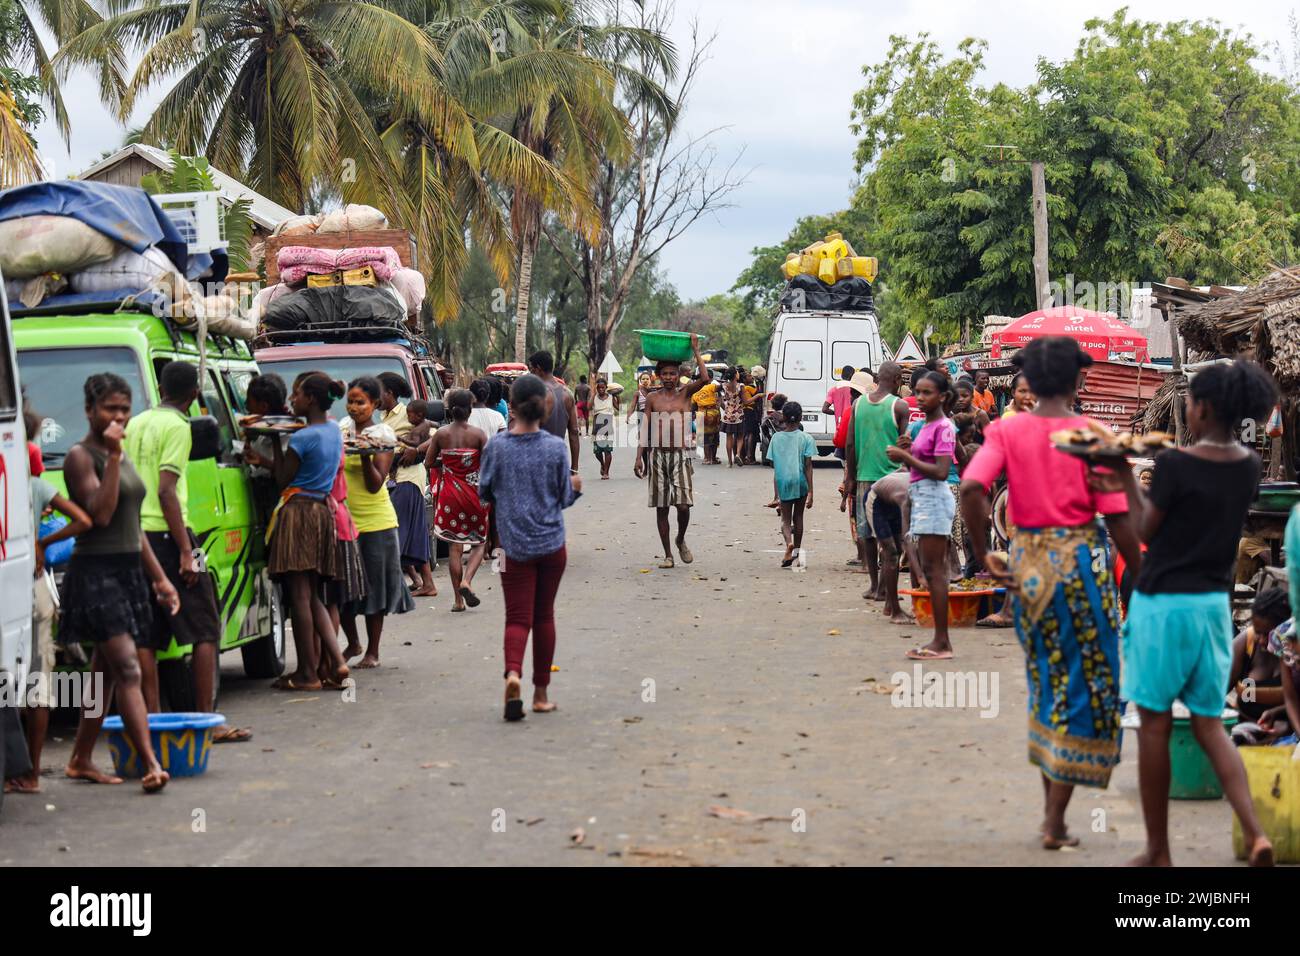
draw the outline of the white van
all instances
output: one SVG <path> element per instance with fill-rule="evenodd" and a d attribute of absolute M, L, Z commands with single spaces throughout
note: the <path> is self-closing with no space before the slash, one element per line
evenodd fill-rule
<path fill-rule="evenodd" d="M 782 393 L 803 407 L 803 429 L 814 437 L 820 455 L 832 453 L 835 428 L 834 416 L 821 413 L 829 388 L 841 382 L 840 373 L 845 366 L 875 370 L 884 359 L 876 316 L 872 312 L 805 311 L 779 313 L 775 322 L 768 365 L 768 391 Z"/>
<path fill-rule="evenodd" d="M 0 277 L 0 407 L 0 707 L 14 700 L 18 690 L 24 687 L 32 655 L 32 613 L 35 532 L 31 510 L 27 442 L 21 411 L 21 397 L 8 303 Z M 0 715 L 0 779 L 4 776 L 5 732 L 14 732 L 18 721 L 2 719 L 10 715 Z"/>

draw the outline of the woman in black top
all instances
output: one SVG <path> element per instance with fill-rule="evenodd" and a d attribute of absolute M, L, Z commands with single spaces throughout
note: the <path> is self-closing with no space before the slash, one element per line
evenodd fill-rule
<path fill-rule="evenodd" d="M 66 776 L 98 783 L 121 784 L 122 779 L 97 770 L 91 757 L 107 706 L 116 688 L 116 702 L 127 734 L 146 768 L 141 784 L 146 792 L 160 791 L 169 780 L 152 749 L 135 640 L 148 634 L 152 619 L 149 590 L 151 581 L 154 599 L 174 615 L 180 608 L 179 596 L 155 558 L 140 526 L 140 508 L 146 492 L 144 483 L 122 451 L 122 440 L 131 409 L 130 385 L 116 375 L 102 373 L 86 379 L 84 389 L 89 432 L 65 457 L 64 472 L 70 498 L 90 515 L 94 527 L 77 538 L 66 577 L 60 627 L 61 640 L 88 640 L 95 644 L 90 670 L 103 678 L 102 698 L 85 701 Z"/>
<path fill-rule="evenodd" d="M 1170 774 L 1169 741 L 1172 729 L 1171 707 L 1176 698 L 1189 708 L 1194 735 L 1208 757 L 1242 826 L 1251 865 L 1272 865 L 1273 851 L 1256 818 L 1241 757 L 1232 745 L 1221 718 L 1231 662 L 1232 625 L 1229 598 L 1239 539 L 1247 510 L 1256 493 L 1261 467 L 1258 456 L 1239 442 L 1236 431 L 1244 419 L 1263 420 L 1276 401 L 1277 389 L 1269 375 L 1256 363 L 1241 360 L 1204 369 L 1191 381 L 1185 415 L 1193 445 L 1158 454 L 1149 493 L 1141 491 L 1130 467 L 1118 468 L 1118 478 L 1128 497 L 1130 515 L 1141 539 L 1149 545 L 1140 568 L 1124 631 L 1122 696 L 1137 705 L 1140 717 L 1138 773 L 1147 838 L 1146 850 L 1132 862 L 1138 865 L 1171 865 L 1167 821 Z"/>

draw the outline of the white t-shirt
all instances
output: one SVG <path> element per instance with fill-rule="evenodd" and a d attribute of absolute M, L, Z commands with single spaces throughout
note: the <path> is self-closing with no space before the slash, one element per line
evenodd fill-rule
<path fill-rule="evenodd" d="M 484 431 L 489 439 L 506 428 L 506 420 L 500 413 L 493 409 L 485 407 L 476 407 L 472 409 L 467 423 Z"/>

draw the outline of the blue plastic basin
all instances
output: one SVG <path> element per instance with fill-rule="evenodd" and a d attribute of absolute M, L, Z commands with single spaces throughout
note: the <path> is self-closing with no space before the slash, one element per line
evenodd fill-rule
<path fill-rule="evenodd" d="M 148 719 L 152 746 L 161 767 L 173 777 L 198 776 L 206 771 L 213 738 L 213 729 L 226 722 L 224 716 L 216 713 L 150 713 Z M 122 719 L 118 714 L 105 719 L 103 726 L 117 775 L 128 778 L 141 778 L 144 774 L 143 763 L 134 745 L 125 732 Z"/>

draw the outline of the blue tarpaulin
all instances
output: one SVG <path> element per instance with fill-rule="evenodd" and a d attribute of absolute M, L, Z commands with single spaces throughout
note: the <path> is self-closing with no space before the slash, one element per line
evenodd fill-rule
<path fill-rule="evenodd" d="M 169 217 L 144 189 L 89 181 L 62 180 L 40 182 L 0 191 L 0 222 L 39 214 L 66 216 L 84 223 L 111 239 L 140 253 L 153 246 L 161 250 L 187 278 L 194 279 L 209 273 L 208 277 L 216 281 L 223 280 L 229 266 L 224 251 L 189 256 L 185 241 Z"/>

